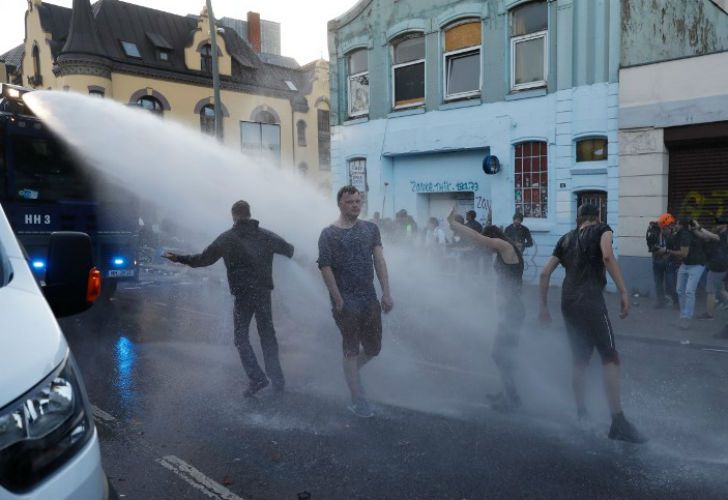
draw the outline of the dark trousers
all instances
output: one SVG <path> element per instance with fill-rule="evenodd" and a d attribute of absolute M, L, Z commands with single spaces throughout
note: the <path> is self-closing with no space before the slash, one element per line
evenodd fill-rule
<path fill-rule="evenodd" d="M 668 296 L 675 304 L 679 303 L 676 290 L 677 278 L 677 272 L 679 264 L 662 259 L 658 260 L 653 259 L 653 272 L 658 303 L 665 303 Z"/>
<path fill-rule="evenodd" d="M 265 379 L 267 374 L 275 386 L 282 388 L 284 384 L 284 378 L 278 355 L 278 345 L 272 319 L 271 294 L 270 290 L 250 290 L 243 294 L 235 294 L 234 319 L 234 338 L 242 363 L 247 375 L 251 381 L 259 382 Z M 255 316 L 263 354 L 265 369 L 265 373 L 261 369 L 249 339 L 249 326 L 253 316 Z"/>

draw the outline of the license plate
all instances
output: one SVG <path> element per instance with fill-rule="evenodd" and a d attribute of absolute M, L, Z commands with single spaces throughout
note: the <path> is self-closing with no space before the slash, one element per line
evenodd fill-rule
<path fill-rule="evenodd" d="M 109 270 L 107 276 L 110 277 L 133 277 L 134 275 L 134 270 Z"/>

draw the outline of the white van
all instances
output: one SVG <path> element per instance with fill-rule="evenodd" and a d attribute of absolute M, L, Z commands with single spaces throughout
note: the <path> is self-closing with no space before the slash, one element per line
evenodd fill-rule
<path fill-rule="evenodd" d="M 0 206 L 0 500 L 12 499 L 75 500 L 116 498 L 102 469 L 98 438 L 91 409 L 79 371 L 55 317 L 78 313 L 88 308 L 100 292 L 100 276 L 93 267 L 89 237 L 82 233 L 56 233 L 51 236 L 45 282 L 39 286 L 29 267 L 24 254 L 13 233 L 4 212 Z"/>

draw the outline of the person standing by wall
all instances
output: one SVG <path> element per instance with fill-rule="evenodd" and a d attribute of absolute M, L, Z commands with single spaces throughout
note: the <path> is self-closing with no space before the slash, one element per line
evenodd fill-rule
<path fill-rule="evenodd" d="M 697 234 L 704 232 L 696 220 L 688 218 L 682 218 L 679 223 L 680 227 L 676 235 L 678 250 L 667 250 L 666 254 L 683 259 L 677 275 L 677 292 L 680 303 L 680 319 L 678 324 L 679 328 L 684 330 L 689 329 L 694 315 L 696 290 L 705 269 L 706 258 L 701 237 Z"/>
<path fill-rule="evenodd" d="M 332 224 L 322 230 L 319 240 L 319 252 L 318 265 L 332 302 L 334 319 L 342 335 L 344 375 L 351 394 L 352 403 L 348 409 L 358 417 L 367 418 L 375 415 L 368 402 L 361 382 L 360 369 L 381 351 L 382 329 L 381 311 L 388 313 L 394 307 L 390 291 L 386 262 L 384 256 L 379 229 L 374 223 L 358 220 L 361 210 L 361 194 L 354 186 L 344 186 L 338 192 L 337 201 L 340 212 L 339 218 Z M 382 289 L 381 305 L 377 298 L 373 280 L 375 270 Z"/>
<path fill-rule="evenodd" d="M 274 287 L 272 276 L 272 264 L 275 253 L 293 258 L 294 247 L 277 235 L 259 227 L 259 222 L 251 218 L 250 204 L 241 200 L 232 205 L 233 227 L 222 234 L 199 255 L 180 255 L 168 251 L 162 256 L 170 261 L 194 267 L 210 266 L 222 258 L 226 267 L 230 291 L 234 298 L 234 339 L 244 368 L 249 379 L 249 386 L 244 393 L 245 397 L 251 397 L 270 384 L 271 379 L 275 392 L 284 391 L 285 381 L 278 354 L 278 345 L 272 317 L 271 294 Z M 253 316 L 255 316 L 265 364 L 265 372 L 261 369 L 249 340 L 249 325 Z"/>
<path fill-rule="evenodd" d="M 477 232 L 478 233 L 482 233 L 484 227 L 476 220 L 477 214 L 474 210 L 470 210 L 466 212 L 466 220 L 465 225 L 469 228 Z"/>
<path fill-rule="evenodd" d="M 624 318 L 629 314 L 630 298 L 620 269 L 613 252 L 612 244 L 613 232 L 609 226 L 599 222 L 599 208 L 590 204 L 583 204 L 578 211 L 577 228 L 561 237 L 540 276 L 540 308 L 539 317 L 542 322 L 551 322 L 547 301 L 550 277 L 560 264 L 567 270 L 562 287 L 561 307 L 573 356 L 573 387 L 579 420 L 590 418 L 585 404 L 585 387 L 586 369 L 594 350 L 598 351 L 603 364 L 604 385 L 608 403 L 612 416 L 612 422 L 608 435 L 610 439 L 641 443 L 647 441 L 625 417 L 622 410 L 620 394 L 620 361 L 602 290 L 606 285 L 606 271 L 610 274 L 620 294 L 621 310 L 620 317 Z"/>
<path fill-rule="evenodd" d="M 533 246 L 533 240 L 529 228 L 523 225 L 523 215 L 517 212 L 513 215 L 512 224 L 505 229 L 505 236 L 507 237 L 516 244 L 520 252 L 523 253 L 525 249 Z"/>
<path fill-rule="evenodd" d="M 728 268 L 728 229 L 728 218 L 720 217 L 716 219 L 715 233 L 707 231 L 701 231 L 696 234 L 705 242 L 707 266 L 708 271 L 706 285 L 707 298 L 706 299 L 706 312 L 698 316 L 697 319 L 704 320 L 713 320 L 715 315 L 716 299 L 721 298 L 725 299 L 727 295 L 725 289 L 725 281 Z"/>
<path fill-rule="evenodd" d="M 669 212 L 660 216 L 656 222 L 650 224 L 646 236 L 648 248 L 653 257 L 653 274 L 657 300 L 655 308 L 662 308 L 668 303 L 667 297 L 671 298 L 674 309 L 679 309 L 679 299 L 676 291 L 677 271 L 680 266 L 680 258 L 673 255 L 668 255 L 667 250 L 679 250 L 675 240 L 676 220 Z"/>

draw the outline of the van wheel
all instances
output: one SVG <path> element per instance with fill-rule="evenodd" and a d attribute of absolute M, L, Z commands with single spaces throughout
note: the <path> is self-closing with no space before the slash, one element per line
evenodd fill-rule
<path fill-rule="evenodd" d="M 109 302 L 116 292 L 118 285 L 118 280 L 107 280 L 102 282 L 101 293 L 100 299 L 105 302 Z"/>

